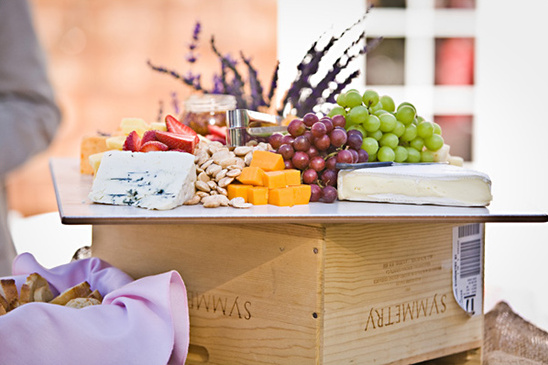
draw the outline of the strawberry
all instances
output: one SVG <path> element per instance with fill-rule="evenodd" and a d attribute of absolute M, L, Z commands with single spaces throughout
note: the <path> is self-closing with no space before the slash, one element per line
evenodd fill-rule
<path fill-rule="evenodd" d="M 215 135 L 220 137 L 224 139 L 226 139 L 227 133 L 227 126 L 207 125 L 209 134 Z"/>
<path fill-rule="evenodd" d="M 145 132 L 142 138 L 141 143 L 143 145 L 150 141 L 157 141 L 155 131 L 153 130 L 149 130 Z"/>
<path fill-rule="evenodd" d="M 166 151 L 170 148 L 167 145 L 159 141 L 155 140 L 152 141 L 149 141 L 143 144 L 139 150 L 139 152 L 164 151 Z"/>
<path fill-rule="evenodd" d="M 126 138 L 126 139 L 123 145 L 123 149 L 124 151 L 128 151 L 137 152 L 141 147 L 141 139 L 137 133 L 136 131 L 131 131 Z"/>
<path fill-rule="evenodd" d="M 163 143 L 168 146 L 170 150 L 175 150 L 179 149 L 185 152 L 193 153 L 197 143 L 197 138 L 190 136 L 182 135 L 170 132 L 156 131 L 156 136 L 157 140 Z"/>
<path fill-rule="evenodd" d="M 186 136 L 192 136 L 196 138 L 196 143 L 198 143 L 199 139 L 196 132 L 190 127 L 181 122 L 171 115 L 166 115 L 165 121 L 166 127 L 168 132 Z"/>
<path fill-rule="evenodd" d="M 209 134 L 205 136 L 209 141 L 215 142 L 219 142 L 225 145 L 226 145 L 226 137 L 222 137 L 215 134 Z"/>

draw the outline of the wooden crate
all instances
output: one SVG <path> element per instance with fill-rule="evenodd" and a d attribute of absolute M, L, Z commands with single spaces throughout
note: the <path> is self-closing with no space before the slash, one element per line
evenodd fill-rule
<path fill-rule="evenodd" d="M 181 273 L 188 290 L 191 328 L 191 343 L 188 364 L 407 364 L 436 358 L 481 347 L 483 315 L 470 317 L 460 308 L 452 295 L 452 223 L 336 224 L 301 225 L 297 224 L 256 224 L 183 224 L 93 225 L 93 255 L 106 260 L 136 278 L 175 269 Z"/>

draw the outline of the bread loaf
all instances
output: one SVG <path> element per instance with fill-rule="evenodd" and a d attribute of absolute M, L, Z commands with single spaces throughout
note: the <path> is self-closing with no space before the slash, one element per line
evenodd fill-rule
<path fill-rule="evenodd" d="M 89 306 L 101 304 L 102 303 L 98 300 L 94 298 L 86 297 L 88 298 L 76 298 L 72 299 L 65 305 L 66 307 L 79 308 L 83 308 Z"/>
<path fill-rule="evenodd" d="M 28 286 L 30 294 L 28 302 L 38 301 L 39 302 L 50 302 L 53 298 L 53 294 L 50 289 L 49 284 L 42 276 L 37 273 L 33 273 L 28 276 L 26 281 L 24 285 Z"/>
<path fill-rule="evenodd" d="M 90 284 L 86 281 L 76 285 L 66 290 L 54 298 L 48 282 L 42 276 L 37 273 L 32 273 L 27 277 L 26 282 L 22 285 L 19 293 L 14 279 L 4 279 L 0 280 L 0 316 L 24 304 L 32 302 L 44 302 L 54 304 L 63 305 L 74 308 L 82 308 L 88 306 L 101 304 L 102 300 L 102 296 L 98 290 L 91 291 Z"/>
<path fill-rule="evenodd" d="M 81 283 L 70 288 L 66 290 L 49 302 L 53 304 L 65 305 L 72 299 L 82 297 L 87 297 L 91 292 L 89 282 L 85 281 Z"/>
<path fill-rule="evenodd" d="M 0 282 L 4 295 L 5 299 L 8 304 L 6 311 L 12 310 L 19 306 L 19 297 L 16 285 L 15 280 L 11 279 L 2 279 Z"/>

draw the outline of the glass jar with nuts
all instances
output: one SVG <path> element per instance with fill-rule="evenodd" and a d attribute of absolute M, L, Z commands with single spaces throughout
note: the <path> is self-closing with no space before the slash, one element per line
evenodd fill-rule
<path fill-rule="evenodd" d="M 209 134 L 208 125 L 222 127 L 226 126 L 226 111 L 236 109 L 236 99 L 233 95 L 217 94 L 204 94 L 202 95 L 191 95 L 185 102 L 185 109 L 182 118 L 183 123 L 189 126 L 198 133 L 202 135 L 206 135 Z"/>

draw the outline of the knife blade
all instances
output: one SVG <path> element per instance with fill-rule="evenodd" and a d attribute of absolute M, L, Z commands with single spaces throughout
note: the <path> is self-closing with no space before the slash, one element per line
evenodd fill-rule
<path fill-rule="evenodd" d="M 247 128 L 247 133 L 251 135 L 258 136 L 266 135 L 270 135 L 277 132 L 287 132 L 287 127 L 285 126 L 275 126 L 271 127 L 257 127 Z"/>
<path fill-rule="evenodd" d="M 372 168 L 392 166 L 397 166 L 420 165 L 441 165 L 448 164 L 445 162 L 434 162 L 412 163 L 399 163 L 389 161 L 385 162 L 373 162 L 351 163 L 336 163 L 335 168 L 341 170 L 343 169 L 348 170 L 352 170 L 366 168 Z"/>

